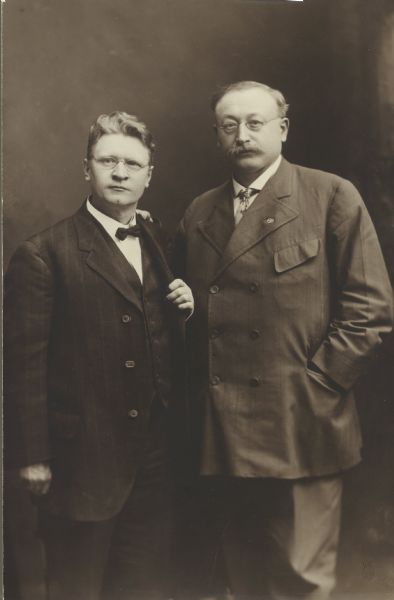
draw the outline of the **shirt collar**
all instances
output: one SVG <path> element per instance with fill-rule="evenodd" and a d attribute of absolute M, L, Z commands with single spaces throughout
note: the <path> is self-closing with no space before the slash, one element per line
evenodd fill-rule
<path fill-rule="evenodd" d="M 95 208 L 91 202 L 89 198 L 87 198 L 86 207 L 88 211 L 104 228 L 110 236 L 114 238 L 117 230 L 120 227 L 129 227 L 135 225 L 136 218 L 135 214 L 132 218 L 126 225 L 112 218 Z"/>
<path fill-rule="evenodd" d="M 260 191 L 262 190 L 270 178 L 275 174 L 279 167 L 281 162 L 282 157 L 280 154 L 277 159 L 258 177 L 247 187 L 251 188 L 256 189 Z M 241 190 L 245 189 L 245 187 L 236 181 L 233 176 L 232 180 L 234 192 L 234 197 L 237 197 Z"/>

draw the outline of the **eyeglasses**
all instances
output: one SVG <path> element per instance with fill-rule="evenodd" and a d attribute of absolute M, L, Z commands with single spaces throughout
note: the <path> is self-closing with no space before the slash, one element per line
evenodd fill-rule
<path fill-rule="evenodd" d="M 239 128 L 242 123 L 245 123 L 246 127 L 251 131 L 259 131 L 266 125 L 270 122 L 278 119 L 282 119 L 284 117 L 277 116 L 265 121 L 261 121 L 257 119 L 251 119 L 244 121 L 239 121 L 241 122 L 236 121 L 226 122 L 224 124 L 216 126 L 227 134 L 231 134 L 236 132 Z"/>
<path fill-rule="evenodd" d="M 123 164 L 127 172 L 137 172 L 143 169 L 148 166 L 148 164 L 142 165 L 134 160 L 121 158 L 113 156 L 107 156 L 98 158 L 92 157 L 93 160 L 102 168 L 108 170 L 112 170 L 116 167 L 121 163 Z"/>

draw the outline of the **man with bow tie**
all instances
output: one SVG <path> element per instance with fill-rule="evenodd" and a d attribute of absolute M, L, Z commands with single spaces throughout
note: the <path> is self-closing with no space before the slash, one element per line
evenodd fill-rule
<path fill-rule="evenodd" d="M 6 454 L 8 465 L 19 468 L 22 479 L 40 506 L 40 532 L 46 548 L 49 600 L 154 599 L 165 598 L 164 573 L 169 552 L 171 475 L 169 461 L 172 441 L 177 440 L 177 423 L 184 425 L 181 363 L 184 320 L 193 310 L 192 292 L 180 279 L 174 279 L 166 261 L 164 240 L 158 224 L 136 215 L 137 205 L 152 177 L 154 142 L 146 126 L 135 117 L 121 111 L 99 116 L 90 129 L 84 172 L 92 193 L 77 213 L 21 244 L 11 260 L 5 281 L 5 388 Z"/>
<path fill-rule="evenodd" d="M 334 585 L 341 510 L 342 474 L 360 461 L 361 437 L 352 388 L 392 324 L 391 289 L 374 227 L 357 190 L 350 182 L 331 174 L 290 164 L 280 155 L 288 134 L 287 105 L 282 93 L 258 82 L 244 81 L 221 88 L 212 101 L 218 142 L 233 170 L 230 181 L 197 197 L 186 211 L 179 230 L 176 248 L 180 272 L 192 289 L 196 303 L 195 312 L 188 325 L 191 409 L 193 416 L 200 499 L 198 514 L 202 516 L 194 533 L 196 541 L 205 527 L 206 538 L 193 565 L 205 566 L 213 589 L 213 574 L 222 554 L 227 583 L 236 599 L 327 599 Z"/>

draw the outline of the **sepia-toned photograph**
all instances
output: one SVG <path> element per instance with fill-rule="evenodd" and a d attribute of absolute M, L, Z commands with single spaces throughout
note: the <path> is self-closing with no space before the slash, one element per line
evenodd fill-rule
<path fill-rule="evenodd" d="M 2 0 L 3 143 L 2 147 L 3 219 L 3 599 L 8 600 L 392 600 L 394 596 L 394 368 L 393 313 L 394 247 L 394 0 Z"/>

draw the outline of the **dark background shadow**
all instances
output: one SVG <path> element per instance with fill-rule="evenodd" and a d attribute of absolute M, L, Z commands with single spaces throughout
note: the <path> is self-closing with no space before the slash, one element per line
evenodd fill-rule
<path fill-rule="evenodd" d="M 4 119 L 4 245 L 5 265 L 19 241 L 74 212 L 87 194 L 81 171 L 89 125 L 98 114 L 119 109 L 140 115 L 156 136 L 158 149 L 153 181 L 141 205 L 159 217 L 168 229 L 173 230 L 189 202 L 198 193 L 223 181 L 227 171 L 215 145 L 209 103 L 210 92 L 219 84 L 242 79 L 260 80 L 283 91 L 290 104 L 290 135 L 284 153 L 290 161 L 334 172 L 352 180 L 363 194 L 376 226 L 389 267 L 393 274 L 394 104 L 394 6 L 392 0 L 306 0 L 302 2 L 250 0 L 13 0 L 4 4 L 4 70 L 5 92 Z M 358 395 L 365 439 L 365 461 L 350 476 L 346 492 L 340 572 L 340 592 L 373 600 L 394 592 L 394 410 L 392 372 L 392 350 L 388 345 L 377 357 L 370 374 L 359 383 Z M 42 558 L 34 536 L 34 513 L 11 473 L 6 483 L 7 598 L 43 599 Z"/>

